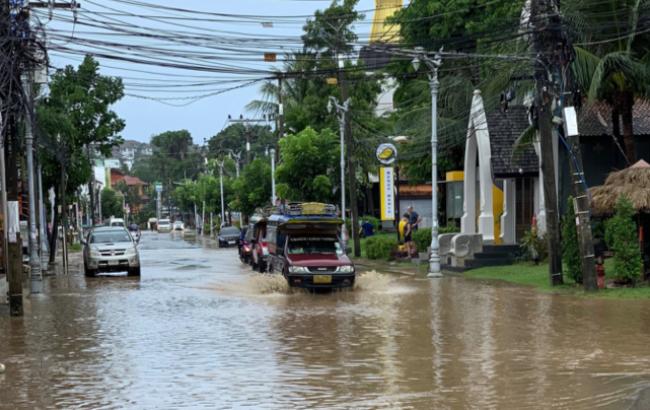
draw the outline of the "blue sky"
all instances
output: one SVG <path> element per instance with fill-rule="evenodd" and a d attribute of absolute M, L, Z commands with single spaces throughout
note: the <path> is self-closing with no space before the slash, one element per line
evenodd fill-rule
<path fill-rule="evenodd" d="M 227 121 L 227 116 L 254 115 L 245 111 L 245 105 L 258 96 L 259 84 L 203 99 L 183 107 L 172 107 L 155 101 L 127 96 L 114 106 L 114 110 L 126 121 L 126 127 L 122 134 L 124 138 L 147 142 L 152 135 L 169 130 L 186 129 L 190 131 L 196 143 L 202 144 L 204 138 L 209 138 L 223 128 Z M 315 10 L 327 7 L 331 1 L 297 0 L 215 0 L 211 1 L 191 0 L 140 0 L 147 3 L 209 12 L 269 16 L 297 16 L 312 15 Z M 173 82 L 175 76 L 180 81 L 190 81 L 186 75 L 196 76 L 197 82 L 208 76 L 213 79 L 221 76 L 216 75 L 169 68 L 163 69 L 137 64 L 99 58 L 103 74 L 130 77 L 125 81 L 127 94 L 155 97 L 193 96 L 215 88 L 206 85 L 205 90 L 198 88 L 191 94 L 175 91 L 156 93 L 137 88 L 132 84 L 146 81 Z M 78 15 L 78 21 L 88 22 L 95 18 L 110 22 L 112 18 L 118 18 L 135 26 L 149 29 L 186 30 L 167 24 L 135 17 L 126 19 L 123 13 L 155 15 L 173 15 L 168 11 L 158 11 L 130 5 L 116 0 L 81 0 L 83 9 Z M 284 36 L 299 37 L 305 20 L 299 17 L 291 18 L 269 17 L 269 21 L 274 22 L 273 27 L 251 22 L 206 23 L 187 21 L 181 23 L 191 27 L 195 26 L 204 33 L 208 30 L 247 34 L 253 36 Z M 57 18 L 47 24 L 47 29 L 69 37 L 73 32 L 73 24 L 68 20 L 71 12 L 56 12 Z M 51 64 L 59 68 L 68 64 L 78 65 L 82 57 L 62 50 L 50 51 Z M 87 32 L 95 29 L 77 23 L 74 27 L 74 40 L 69 42 L 54 38 L 49 41 L 64 47 L 71 47 L 81 39 L 94 38 Z M 356 28 L 361 38 L 367 38 L 373 13 L 368 13 L 363 23 L 358 24 Z M 236 63 L 247 67 L 269 69 L 269 63 L 264 63 L 260 54 L 259 62 L 253 61 L 256 57 L 251 55 L 251 61 Z M 126 41 L 124 36 L 105 34 L 94 37 L 107 41 L 122 43 Z M 372 10 L 375 6 L 373 0 L 360 0 L 358 10 Z M 126 71 L 122 69 L 165 73 L 164 77 L 136 71 Z M 47 12 L 43 11 L 39 15 L 42 22 L 47 16 Z M 139 45 L 148 42 L 133 39 Z M 86 50 L 80 44 L 77 49 Z"/>

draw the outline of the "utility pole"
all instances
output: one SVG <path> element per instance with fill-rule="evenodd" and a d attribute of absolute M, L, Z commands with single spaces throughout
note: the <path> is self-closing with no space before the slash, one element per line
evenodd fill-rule
<path fill-rule="evenodd" d="M 220 224 L 222 227 L 225 221 L 225 209 L 224 200 L 223 179 L 223 175 L 224 159 L 217 161 L 218 167 L 219 165 L 220 175 L 220 188 L 221 210 L 221 224 Z"/>
<path fill-rule="evenodd" d="M 438 231 L 438 208 L 437 185 L 437 159 L 438 151 L 437 146 L 438 142 L 437 129 L 437 100 L 439 87 L 438 70 L 442 62 L 441 50 L 437 53 L 433 59 L 429 58 L 422 49 L 417 49 L 418 54 L 413 61 L 413 66 L 417 72 L 420 62 L 424 62 L 429 70 L 429 80 L 431 96 L 431 144 L 432 166 L 431 172 L 432 184 L 432 216 L 431 239 L 431 253 L 429 263 L 429 271 L 427 277 L 432 278 L 437 278 L 442 277 L 439 252 Z"/>
<path fill-rule="evenodd" d="M 34 113 L 33 109 L 32 80 L 31 71 L 24 82 L 24 89 L 27 99 L 26 107 L 27 111 L 25 118 L 26 122 L 25 132 L 28 193 L 29 219 L 29 240 L 31 289 L 31 293 L 41 293 L 42 289 L 42 275 L 41 264 L 38 249 L 38 241 L 36 217 L 36 196 L 34 166 L 34 142 L 33 127 Z"/>
<path fill-rule="evenodd" d="M 276 152 L 275 148 L 271 148 L 269 152 L 270 152 L 271 159 L 271 163 L 272 193 L 271 202 L 273 206 L 276 204 L 276 193 L 275 172 L 275 160 Z"/>
<path fill-rule="evenodd" d="M 245 129 L 246 147 L 245 145 L 246 153 L 246 164 L 250 164 L 251 159 L 250 158 L 251 143 L 250 140 L 251 135 L 251 131 L 248 124 L 261 123 L 267 123 L 269 119 L 265 115 L 263 119 L 248 118 L 244 118 L 243 115 L 240 115 L 239 119 L 233 119 L 231 115 L 228 115 L 228 121 L 231 123 L 239 123 L 245 125 Z"/>
<path fill-rule="evenodd" d="M 541 155 L 541 167 L 544 179 L 544 187 L 545 204 L 547 215 L 547 236 L 549 252 L 549 267 L 550 285 L 555 286 L 563 283 L 559 223 L 559 218 L 555 171 L 553 135 L 553 105 L 554 97 L 552 93 L 553 83 L 549 69 L 551 62 L 549 57 L 553 55 L 558 39 L 556 33 L 560 26 L 554 27 L 547 18 L 553 11 L 553 0 L 533 0 L 531 4 L 531 22 L 533 26 L 533 45 L 537 56 L 535 64 L 536 97 L 535 102 L 540 139 Z"/>
<path fill-rule="evenodd" d="M 240 174 L 240 172 L 241 151 L 236 152 L 232 150 L 229 150 L 229 156 L 235 161 L 236 167 L 236 177 L 239 178 Z"/>
<path fill-rule="evenodd" d="M 341 189 L 340 187 L 341 195 L 341 214 L 343 222 L 342 233 L 345 241 L 346 231 L 346 195 L 345 172 L 345 129 L 346 113 L 348 112 L 351 100 L 349 98 L 342 103 L 344 104 L 339 104 L 338 100 L 334 97 L 330 95 L 328 105 L 328 110 L 331 112 L 335 107 L 339 123 L 340 143 L 340 167 Z"/>
<path fill-rule="evenodd" d="M 575 211 L 582 270 L 583 284 L 585 291 L 597 291 L 598 287 L 595 266 L 595 256 L 591 223 L 590 199 L 584 174 L 579 133 L 577 127 L 577 114 L 574 107 L 566 107 L 566 94 L 574 94 L 570 92 L 560 96 L 559 108 L 564 110 L 564 117 L 565 127 L 559 129 L 560 134 L 566 132 L 565 136 L 568 140 L 570 160 L 569 161 L 572 184 L 573 204 Z M 562 73 L 565 73 L 567 83 L 559 89 L 575 90 L 575 83 L 570 65 L 574 60 L 573 46 L 566 32 L 561 31 L 557 42 L 554 65 L 557 78 L 563 79 Z M 563 27 L 559 10 L 555 10 L 550 16 L 552 27 Z M 577 101 L 572 101 L 575 106 Z"/>
<path fill-rule="evenodd" d="M 284 74 L 280 73 L 278 76 L 278 119 L 277 117 L 278 142 L 284 135 L 284 118 L 283 95 L 283 84 Z"/>

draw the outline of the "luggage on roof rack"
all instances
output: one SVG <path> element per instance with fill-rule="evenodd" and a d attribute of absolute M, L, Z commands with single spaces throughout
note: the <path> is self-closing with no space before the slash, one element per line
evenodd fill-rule
<path fill-rule="evenodd" d="M 315 202 L 306 202 L 302 203 L 298 202 L 294 202 L 284 205 L 273 207 L 273 212 L 271 213 L 292 216 L 326 216 L 337 217 L 337 208 L 335 205 Z"/>

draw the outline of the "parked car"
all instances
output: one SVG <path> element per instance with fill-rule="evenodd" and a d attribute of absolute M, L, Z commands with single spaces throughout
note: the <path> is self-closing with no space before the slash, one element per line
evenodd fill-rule
<path fill-rule="evenodd" d="M 88 235 L 83 242 L 84 246 L 83 253 L 84 272 L 86 276 L 92 277 L 101 272 L 110 272 L 127 271 L 128 276 L 140 276 L 141 271 L 139 254 L 137 248 L 137 242 L 125 228 L 117 227 L 97 227 L 91 229 Z"/>
<path fill-rule="evenodd" d="M 230 226 L 226 226 L 228 227 L 223 227 L 220 231 L 218 235 L 218 241 L 219 247 L 224 247 L 233 246 L 237 245 L 240 235 L 240 230 L 236 227 Z"/>
<path fill-rule="evenodd" d="M 170 219 L 160 219 L 157 224 L 157 229 L 158 233 L 162 233 L 171 232 L 172 229 L 172 225 Z"/>
<path fill-rule="evenodd" d="M 172 225 L 172 230 L 175 231 L 184 231 L 185 227 L 183 222 L 181 221 L 175 221 Z"/>

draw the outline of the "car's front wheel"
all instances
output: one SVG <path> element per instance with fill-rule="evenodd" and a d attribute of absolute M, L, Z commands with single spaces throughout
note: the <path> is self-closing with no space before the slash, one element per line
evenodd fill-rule
<path fill-rule="evenodd" d="M 137 277 L 141 276 L 141 269 L 139 266 L 134 268 L 129 268 L 126 275 L 131 276 Z"/>
<path fill-rule="evenodd" d="M 95 277 L 97 273 L 97 271 L 95 270 L 89 269 L 86 264 L 85 262 L 84 264 L 84 273 L 86 277 Z"/>

